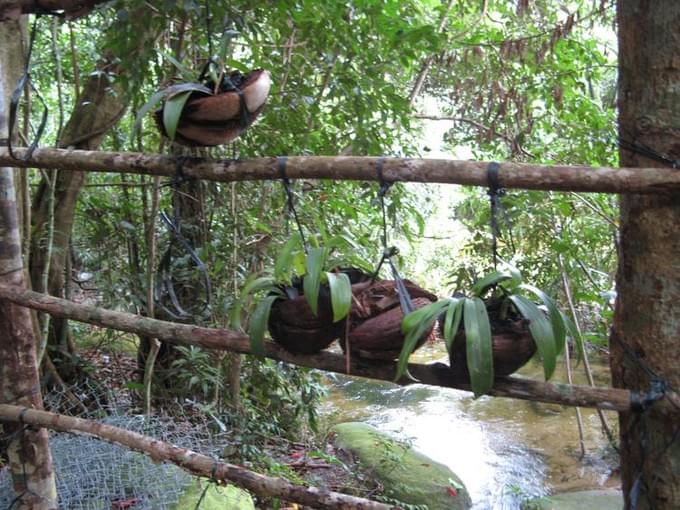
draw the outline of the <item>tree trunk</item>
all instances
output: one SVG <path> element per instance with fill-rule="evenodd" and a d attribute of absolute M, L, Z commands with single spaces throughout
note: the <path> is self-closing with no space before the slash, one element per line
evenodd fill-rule
<path fill-rule="evenodd" d="M 611 342 L 613 382 L 618 387 L 647 392 L 656 375 L 675 389 L 680 388 L 680 338 L 677 333 L 680 319 L 680 200 L 675 196 L 624 195 L 621 199 L 621 244 L 617 283 L 618 296 Z M 627 140 L 636 140 L 671 158 L 680 158 L 680 38 L 677 33 L 680 22 L 680 3 L 676 0 L 619 0 L 617 9 L 619 33 L 619 110 L 620 136 Z M 622 412 L 620 418 L 622 478 L 626 508 L 667 510 L 680 508 L 680 407 L 653 405 L 644 412 Z M 621 166 L 661 166 L 654 161 L 628 151 L 621 151 Z"/>
<path fill-rule="evenodd" d="M 34 232 L 30 266 L 33 289 L 63 297 L 65 285 L 64 281 L 66 261 L 71 252 L 69 246 L 77 202 L 80 191 L 85 182 L 87 174 L 83 172 L 60 170 L 56 181 L 55 200 L 54 237 L 49 268 L 49 278 L 48 289 L 42 289 L 41 279 L 46 263 L 46 251 L 43 246 L 48 227 L 48 216 L 49 188 L 44 178 L 36 194 L 33 207 Z M 72 114 L 62 133 L 59 146 L 64 148 L 71 147 L 87 150 L 95 150 L 99 148 L 105 134 L 122 116 L 126 107 L 121 88 L 110 82 L 111 64 L 107 61 L 102 61 L 86 83 Z M 68 325 L 64 319 L 52 320 L 48 346 L 58 346 L 61 339 L 66 338 Z M 63 378 L 68 379 L 69 373 L 61 366 Z"/>
<path fill-rule="evenodd" d="M 29 408 L 42 409 L 39 375 L 36 363 L 36 344 L 29 310 L 4 300 L 0 300 L 0 402 L 10 403 Z M 6 449 L 15 490 L 19 498 L 15 507 L 19 509 L 57 509 L 56 488 L 47 430 L 43 428 L 27 429 L 21 424 L 4 424 L 4 432 L 10 438 Z M 0 283 L 25 287 L 21 245 L 13 173 L 13 168 L 0 167 Z M 0 22 L 0 139 L 8 139 L 9 99 L 21 73 L 23 49 L 19 22 Z"/>

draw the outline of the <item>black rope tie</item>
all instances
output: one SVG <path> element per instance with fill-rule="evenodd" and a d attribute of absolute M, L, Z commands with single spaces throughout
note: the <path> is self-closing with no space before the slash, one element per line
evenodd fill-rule
<path fill-rule="evenodd" d="M 487 168 L 488 193 L 490 201 L 490 224 L 492 239 L 492 252 L 494 268 L 497 271 L 498 257 L 498 237 L 500 237 L 500 229 L 498 223 L 498 211 L 501 206 L 500 199 L 505 193 L 505 189 L 500 186 L 499 179 L 500 164 L 496 162 L 490 162 Z"/>
<path fill-rule="evenodd" d="M 195 250 L 191 242 L 182 235 L 180 222 L 181 214 L 177 201 L 174 208 L 174 221 L 166 211 L 160 212 L 160 218 L 166 226 L 171 236 L 170 242 L 160 261 L 155 286 L 155 297 L 156 305 L 172 318 L 176 320 L 183 320 L 193 317 L 202 315 L 210 306 L 212 290 L 210 278 L 207 267 Z M 186 251 L 200 273 L 202 278 L 206 296 L 202 308 L 190 314 L 182 305 L 175 289 L 175 282 L 172 265 L 173 257 L 172 252 L 175 241 Z M 169 184 L 177 194 L 180 185 L 194 178 L 184 175 L 183 166 L 189 158 L 185 156 L 177 156 L 175 174 Z M 163 299 L 166 295 L 169 299 L 173 309 L 171 309 L 163 303 Z"/>
<path fill-rule="evenodd" d="M 661 163 L 674 169 L 680 169 L 680 159 L 673 159 L 660 153 L 629 135 L 632 140 L 627 140 L 619 137 L 617 141 L 618 145 L 623 149 L 637 154 L 654 161 Z"/>
<path fill-rule="evenodd" d="M 381 238 L 383 251 L 380 261 L 372 276 L 372 280 L 375 281 L 385 261 L 389 265 L 397 288 L 400 305 L 403 314 L 405 315 L 413 311 L 414 307 L 408 290 L 395 265 L 392 258 L 399 253 L 397 248 L 393 246 L 388 247 L 387 240 L 387 219 L 385 201 L 385 197 L 390 188 L 392 183 L 385 181 L 383 173 L 385 158 L 381 156 L 376 163 L 376 167 L 377 179 L 380 185 L 377 195 L 381 208 L 382 216 L 382 234 Z"/>
<path fill-rule="evenodd" d="M 306 254 L 308 253 L 307 245 L 301 223 L 294 205 L 294 196 L 291 187 L 291 183 L 286 172 L 288 158 L 285 156 L 281 156 L 277 158 L 279 176 L 283 184 L 287 199 L 286 209 L 293 215 L 298 231 L 300 235 L 303 248 Z"/>
<path fill-rule="evenodd" d="M 631 410 L 638 413 L 646 411 L 652 404 L 665 397 L 668 387 L 666 382 L 660 379 L 651 380 L 650 388 L 646 391 L 637 391 L 635 392 L 631 391 Z"/>

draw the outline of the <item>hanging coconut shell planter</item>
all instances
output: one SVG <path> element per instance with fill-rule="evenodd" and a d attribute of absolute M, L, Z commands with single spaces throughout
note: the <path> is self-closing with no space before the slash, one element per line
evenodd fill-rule
<path fill-rule="evenodd" d="M 365 359 L 373 359 L 392 360 L 398 357 L 403 346 L 405 337 L 401 330 L 401 325 L 404 315 L 400 303 L 398 287 L 394 280 L 376 281 L 365 287 L 354 292 L 353 305 L 350 317 L 350 328 L 347 340 L 351 353 Z M 408 280 L 402 280 L 411 298 L 411 303 L 414 310 L 419 309 L 436 301 L 438 297 Z M 431 333 L 434 324 L 419 337 L 415 349 L 421 347 Z M 346 350 L 345 343 L 341 342 L 342 349 Z"/>
<path fill-rule="evenodd" d="M 347 319 L 334 320 L 334 315 L 331 298 L 331 291 L 328 284 L 321 285 L 319 290 L 316 315 L 312 310 L 304 293 L 304 279 L 297 279 L 293 285 L 281 288 L 286 297 L 275 301 L 271 308 L 268 321 L 268 328 L 272 339 L 290 352 L 297 354 L 310 354 L 318 352 L 329 347 L 332 342 L 344 335 Z M 352 293 L 357 292 L 366 285 L 363 281 L 370 277 L 360 271 L 351 269 L 339 271 L 348 276 L 352 287 Z"/>
<path fill-rule="evenodd" d="M 202 76 L 197 83 L 185 83 L 173 85 L 157 92 L 139 112 L 136 128 L 141 124 L 141 117 L 160 101 L 164 101 L 162 107 L 154 112 L 154 117 L 157 127 L 163 136 L 179 144 L 190 147 L 208 147 L 230 143 L 252 125 L 262 112 L 271 88 L 271 81 L 268 71 L 261 69 L 257 69 L 244 74 L 239 71 L 224 73 L 214 79 L 203 80 Z"/>
<path fill-rule="evenodd" d="M 527 320 L 516 314 L 509 313 L 505 318 L 501 317 L 501 300 L 492 298 L 484 302 L 488 314 L 491 331 L 493 368 L 495 376 L 506 376 L 515 372 L 528 363 L 535 354 L 537 349 L 536 344 L 529 329 Z M 467 346 L 465 330 L 462 326 L 456 334 L 449 352 L 450 367 L 455 379 L 467 382 L 471 379 L 467 361 Z M 439 331 L 444 337 L 444 318 L 440 316 L 439 325 Z"/>

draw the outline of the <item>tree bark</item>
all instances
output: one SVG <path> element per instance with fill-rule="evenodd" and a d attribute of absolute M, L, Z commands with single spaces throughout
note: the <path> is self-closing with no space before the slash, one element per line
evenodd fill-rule
<path fill-rule="evenodd" d="M 121 445 L 149 456 L 156 462 L 166 461 L 171 462 L 191 473 L 198 476 L 208 477 L 218 482 L 232 482 L 261 496 L 282 498 L 286 500 L 321 509 L 354 510 L 399 510 L 396 507 L 353 496 L 318 488 L 295 485 L 283 479 L 262 475 L 238 466 L 217 461 L 211 457 L 146 436 L 114 426 L 84 419 L 42 411 L 28 410 L 18 406 L 0 404 L 0 421 L 10 421 L 16 423 L 25 423 L 48 427 L 54 430 L 92 437 Z"/>
<path fill-rule="evenodd" d="M 78 197 L 88 175 L 84 172 L 60 169 L 56 182 L 55 193 L 54 236 L 49 267 L 48 288 L 44 289 L 41 279 L 47 262 L 47 252 L 44 248 L 44 240 L 47 235 L 49 207 L 49 188 L 44 178 L 38 189 L 33 204 L 33 230 L 30 267 L 32 284 L 35 290 L 64 297 L 66 260 L 70 255 L 71 251 L 69 246 Z M 116 71 L 108 61 L 104 60 L 98 64 L 97 72 L 93 73 L 86 83 L 72 114 L 64 129 L 59 142 L 59 147 L 74 147 L 79 149 L 92 150 L 99 148 L 105 134 L 122 116 L 127 106 L 121 89 L 110 81 L 109 75 Z M 66 321 L 59 319 L 52 322 L 48 343 L 49 347 L 59 345 L 59 339 L 66 338 L 68 325 Z M 69 379 L 69 372 L 60 366 L 62 378 Z"/>
<path fill-rule="evenodd" d="M 211 328 L 161 321 L 123 312 L 117 312 L 80 304 L 14 287 L 0 285 L 0 298 L 57 316 L 116 330 L 154 337 L 176 344 L 247 354 L 252 354 L 249 339 L 245 334 L 232 330 Z M 517 377 L 498 377 L 489 395 L 581 407 L 592 407 L 607 410 L 622 411 L 631 409 L 631 392 L 627 390 L 540 382 Z M 301 366 L 339 373 L 346 373 L 346 359 L 343 355 L 325 351 L 316 354 L 304 355 L 292 354 L 273 342 L 265 342 L 265 357 Z M 470 386 L 454 378 L 447 365 L 437 363 L 427 365 L 409 364 L 409 371 L 417 380 L 402 378 L 397 384 L 407 385 L 415 382 L 470 391 Z M 393 361 L 365 360 L 353 358 L 351 362 L 351 375 L 389 381 L 394 381 L 397 366 Z M 680 405 L 680 397 L 675 393 L 669 391 L 662 405 Z"/>
<path fill-rule="evenodd" d="M 613 383 L 620 388 L 646 391 L 657 377 L 675 389 L 680 388 L 680 338 L 677 333 L 680 322 L 680 203 L 677 193 L 673 196 L 625 195 L 621 197 L 620 251 L 617 278 L 618 295 L 611 341 Z M 675 0 L 619 0 L 617 10 L 619 33 L 619 123 L 621 136 L 640 141 L 654 150 L 674 158 L 680 157 L 680 38 L 677 33 L 680 22 L 680 3 Z M 655 404 L 643 412 L 622 412 L 620 418 L 622 479 L 626 508 L 667 510 L 680 508 L 680 406 L 661 406 Z M 654 161 L 627 151 L 621 151 L 621 163 L 626 166 L 659 166 Z M 651 167 L 645 173 L 655 172 Z"/>
<path fill-rule="evenodd" d="M 53 168 L 78 170 L 93 172 L 131 173 L 173 177 L 177 175 L 180 161 L 182 173 L 188 177 L 223 182 L 262 180 L 275 180 L 281 177 L 278 158 L 257 158 L 245 160 L 218 159 L 195 157 L 179 159 L 171 156 L 117 152 L 71 151 L 52 149 L 37 149 L 30 162 L 14 161 L 5 149 L 0 148 L 0 164 L 22 167 Z M 319 179 L 379 181 L 376 166 L 379 160 L 384 159 L 383 172 L 384 179 L 389 182 L 444 183 L 488 187 L 488 162 L 426 159 L 332 156 L 287 157 L 286 174 L 290 179 Z M 502 187 L 523 189 L 613 193 L 673 194 L 680 191 L 680 172 L 671 168 L 619 168 L 572 166 L 554 166 L 504 162 L 499 172 L 499 183 Z M 22 156 L 25 150 L 18 148 L 15 153 Z"/>
<path fill-rule="evenodd" d="M 29 310 L 6 301 L 0 301 L 0 402 L 16 404 L 26 408 L 42 408 L 42 401 L 36 357 L 36 344 Z M 27 429 L 19 423 L 3 425 L 4 431 L 9 438 L 7 453 L 15 491 L 19 498 L 15 508 L 24 509 L 57 509 L 57 498 L 54 474 L 46 428 Z M 23 262 L 14 183 L 14 171 L 7 167 L 0 167 L 0 283 L 14 285 L 20 288 L 25 287 Z M 8 139 L 9 99 L 21 73 L 23 48 L 19 21 L 0 22 L 0 139 Z"/>

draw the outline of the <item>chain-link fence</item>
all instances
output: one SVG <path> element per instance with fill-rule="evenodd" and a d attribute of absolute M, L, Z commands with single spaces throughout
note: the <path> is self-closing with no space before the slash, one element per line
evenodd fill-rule
<path fill-rule="evenodd" d="M 83 436 L 50 432 L 50 446 L 54 461 L 60 508 L 78 510 L 141 509 L 172 509 L 194 479 L 183 470 L 171 464 L 155 463 L 147 457 L 122 446 Z M 115 395 L 98 386 L 90 384 L 51 392 L 44 398 L 46 410 L 92 419 L 149 436 L 206 454 L 215 453 L 223 439 L 210 431 L 208 424 L 198 413 L 191 415 L 187 412 L 188 407 L 178 405 L 172 416 L 164 415 L 149 417 L 136 414 L 129 398 L 119 392 Z M 8 509 L 15 505 L 16 496 L 8 469 L 2 469 L 0 473 L 0 509 Z"/>

